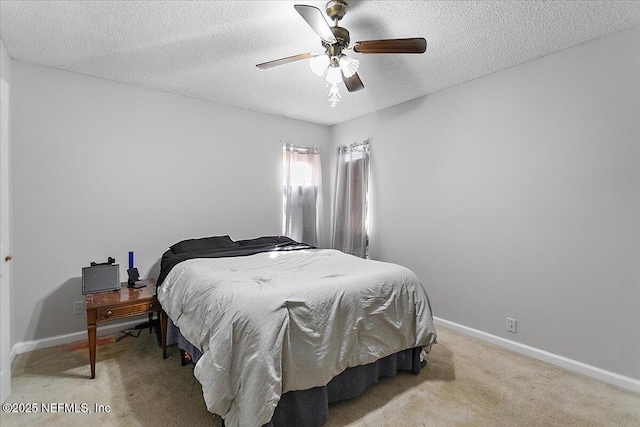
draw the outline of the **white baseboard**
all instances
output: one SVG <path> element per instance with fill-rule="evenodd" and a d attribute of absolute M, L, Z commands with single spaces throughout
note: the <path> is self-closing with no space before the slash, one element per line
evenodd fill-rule
<path fill-rule="evenodd" d="M 481 340 L 489 343 L 541 361 L 549 363 L 571 371 L 576 372 L 618 387 L 630 391 L 640 394 L 640 380 L 618 374 L 608 371 L 571 359 L 542 350 L 481 331 L 443 319 L 434 316 L 434 322 L 437 326 L 441 326 Z"/>
<path fill-rule="evenodd" d="M 73 333 L 55 336 L 37 340 L 19 342 L 14 345 L 11 352 L 11 362 L 16 355 L 40 349 L 86 340 L 88 339 L 87 331 L 85 330 Z M 103 336 L 113 334 L 123 330 L 129 329 L 137 324 L 142 323 L 140 319 L 102 326 L 97 326 L 97 336 Z"/>

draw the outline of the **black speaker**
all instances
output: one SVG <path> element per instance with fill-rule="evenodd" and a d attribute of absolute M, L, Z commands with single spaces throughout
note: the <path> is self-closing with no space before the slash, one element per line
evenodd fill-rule
<path fill-rule="evenodd" d="M 82 293 L 83 295 L 108 291 L 120 290 L 121 287 L 120 278 L 119 264 L 100 264 L 82 268 Z"/>

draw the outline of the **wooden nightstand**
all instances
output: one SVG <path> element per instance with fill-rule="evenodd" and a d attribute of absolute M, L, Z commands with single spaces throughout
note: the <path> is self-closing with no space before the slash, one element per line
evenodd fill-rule
<path fill-rule="evenodd" d="M 87 326 L 91 367 L 91 379 L 95 378 L 96 344 L 96 328 L 98 323 L 147 314 L 151 317 L 154 312 L 160 312 L 161 336 L 162 340 L 163 358 L 166 358 L 166 341 L 167 317 L 156 297 L 156 279 L 143 280 L 148 286 L 138 289 L 127 288 L 127 282 L 123 282 L 119 291 L 110 291 L 86 295 Z"/>

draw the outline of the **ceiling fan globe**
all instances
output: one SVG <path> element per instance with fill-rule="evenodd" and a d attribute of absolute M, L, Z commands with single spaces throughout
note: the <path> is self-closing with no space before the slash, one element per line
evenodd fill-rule
<path fill-rule="evenodd" d="M 341 69 L 339 66 L 329 66 L 325 77 L 325 81 L 333 85 L 336 85 L 342 82 L 342 78 Z"/>
<path fill-rule="evenodd" d="M 329 57 L 325 53 L 320 55 L 316 56 L 309 59 L 309 66 L 314 75 L 318 77 L 322 77 L 330 63 Z"/>
<path fill-rule="evenodd" d="M 340 58 L 339 62 L 339 66 L 342 72 L 346 78 L 352 77 L 358 70 L 360 63 L 358 60 L 347 56 L 343 54 Z"/>

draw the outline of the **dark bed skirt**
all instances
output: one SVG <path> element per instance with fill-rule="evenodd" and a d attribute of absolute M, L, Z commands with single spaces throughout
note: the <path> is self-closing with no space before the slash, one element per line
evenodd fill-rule
<path fill-rule="evenodd" d="M 419 374 L 421 367 L 420 354 L 422 349 L 418 347 L 409 349 L 387 356 L 369 364 L 348 368 L 330 381 L 326 386 L 316 387 L 311 389 L 286 392 L 282 395 L 271 421 L 262 427 L 315 427 L 323 425 L 328 421 L 329 413 L 329 404 L 335 402 L 355 397 L 361 394 L 369 387 L 377 383 L 380 377 L 394 377 L 398 371 L 410 371 L 415 374 Z M 201 356 L 200 351 L 183 337 L 175 326 L 171 324 L 168 329 L 168 343 L 178 343 L 179 348 L 188 352 L 195 364 Z"/>
<path fill-rule="evenodd" d="M 361 394 L 369 387 L 377 383 L 379 378 L 395 376 L 398 370 L 406 370 L 418 374 L 421 368 L 420 358 L 421 348 L 412 348 L 390 355 L 370 364 L 349 368 L 335 377 L 325 386 L 304 390 L 287 392 L 282 395 L 271 421 L 262 427 L 282 427 L 286 426 L 307 427 L 314 427 L 324 425 L 328 420 L 330 403 L 355 397 Z"/>

